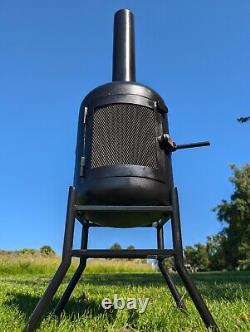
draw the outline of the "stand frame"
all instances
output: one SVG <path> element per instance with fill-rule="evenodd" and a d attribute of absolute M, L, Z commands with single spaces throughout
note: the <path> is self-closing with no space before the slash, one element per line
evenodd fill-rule
<path fill-rule="evenodd" d="M 194 304 L 207 328 L 217 331 L 219 330 L 210 312 L 198 290 L 189 275 L 184 265 L 182 241 L 179 208 L 178 195 L 177 188 L 173 188 L 171 195 L 171 205 L 167 206 L 112 206 L 76 205 L 76 190 L 72 185 L 69 189 L 65 230 L 61 263 L 43 295 L 30 316 L 24 331 L 29 332 L 35 331 L 42 319 L 57 290 L 61 284 L 71 264 L 72 257 L 80 257 L 79 264 L 68 285 L 57 305 L 56 304 L 55 313 L 58 317 L 63 310 L 83 272 L 88 258 L 147 258 L 152 257 L 158 259 L 159 268 L 164 278 L 178 308 L 187 313 L 186 307 L 180 294 L 164 265 L 164 259 L 171 256 L 174 256 L 175 267 Z M 92 210 L 109 211 L 160 211 L 164 213 L 168 216 L 170 215 L 172 231 L 173 249 L 164 249 L 164 242 L 163 227 L 167 220 L 160 221 L 155 224 L 157 232 L 157 249 L 114 250 L 110 249 L 87 249 L 88 243 L 89 227 L 103 227 L 86 220 L 82 221 L 82 232 L 81 249 L 73 249 L 74 227 L 75 225 L 76 213 L 83 210 L 88 211 Z M 145 227 L 152 227 L 151 225 Z"/>

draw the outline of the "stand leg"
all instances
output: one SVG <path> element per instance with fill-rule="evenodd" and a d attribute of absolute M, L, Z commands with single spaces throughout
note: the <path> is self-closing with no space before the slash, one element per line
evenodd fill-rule
<path fill-rule="evenodd" d="M 180 294 L 173 281 L 168 273 L 166 268 L 164 266 L 164 259 L 160 258 L 158 260 L 158 265 L 161 272 L 163 276 L 176 303 L 177 307 L 187 313 L 187 310 L 184 303 L 182 298 Z M 163 228 L 164 227 L 161 226 L 157 227 L 157 245 L 158 249 L 164 249 L 164 245 Z"/>
<path fill-rule="evenodd" d="M 73 291 L 83 272 L 86 266 L 86 263 L 87 259 L 81 256 L 80 261 L 80 262 L 75 272 L 62 296 L 55 309 L 55 314 L 59 317 L 69 299 Z M 83 226 L 82 231 L 81 249 L 87 249 L 88 237 L 88 232 L 89 228 L 88 223 L 87 223 Z"/>
<path fill-rule="evenodd" d="M 171 220 L 172 227 L 173 245 L 175 252 L 175 263 L 176 269 L 179 274 L 195 305 L 202 319 L 206 326 L 214 331 L 220 331 L 210 312 L 199 292 L 194 283 L 190 277 L 184 265 L 183 258 L 182 236 L 181 235 L 180 219 L 177 188 L 172 191 L 172 200 L 173 214 Z"/>
<path fill-rule="evenodd" d="M 73 243 L 73 239 L 75 219 L 74 213 L 75 195 L 75 189 L 71 186 L 69 190 L 67 210 L 65 231 L 64 238 L 63 250 L 62 261 L 58 269 L 46 290 L 44 294 L 37 304 L 29 319 L 27 324 L 24 330 L 26 332 L 31 332 L 35 331 L 39 324 L 53 297 L 60 285 L 66 273 L 70 266 L 71 262 L 71 252 Z"/>
<path fill-rule="evenodd" d="M 179 292 L 170 276 L 167 272 L 164 266 L 163 261 L 164 260 L 159 260 L 159 268 L 169 288 L 178 308 L 183 311 L 183 312 L 188 313 L 188 312 L 185 305 L 183 300 Z"/>

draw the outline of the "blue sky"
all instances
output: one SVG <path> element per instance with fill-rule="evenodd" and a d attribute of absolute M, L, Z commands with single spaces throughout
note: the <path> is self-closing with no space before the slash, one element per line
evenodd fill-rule
<path fill-rule="evenodd" d="M 250 2 L 246 0 L 196 1 L 79 1 L 2 1 L 0 7 L 0 139 L 1 143 L 0 158 L 1 187 L 0 192 L 0 249 L 38 248 L 45 244 L 50 245 L 59 253 L 62 245 L 68 186 L 72 184 L 78 113 L 81 101 L 88 92 L 95 87 L 111 80 L 113 14 L 120 8 L 130 8 L 135 14 L 137 81 L 152 87 L 161 94 L 169 108 L 169 119 L 171 134 L 178 144 L 209 139 L 212 147 L 175 152 L 173 159 L 175 182 L 179 190 L 184 246 L 205 241 L 207 236 L 216 233 L 221 227 L 211 209 L 223 198 L 229 198 L 232 188 L 228 180 L 230 174 L 229 163 L 241 165 L 249 161 L 250 123 L 240 124 L 235 120 L 242 115 L 250 115 L 249 87 L 250 71 Z M 155 229 L 93 229 L 90 236 L 90 246 L 107 248 L 116 241 L 125 247 L 132 243 L 138 248 L 155 247 Z M 80 228 L 76 227 L 76 244 L 79 243 Z M 171 242 L 167 227 L 165 232 L 167 244 Z"/>

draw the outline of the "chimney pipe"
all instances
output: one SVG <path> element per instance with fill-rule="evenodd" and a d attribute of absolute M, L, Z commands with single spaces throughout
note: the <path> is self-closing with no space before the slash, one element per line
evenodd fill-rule
<path fill-rule="evenodd" d="M 114 24 L 113 47 L 113 73 L 112 80 L 115 81 L 127 81 L 127 82 L 136 80 L 135 73 L 135 58 L 134 35 L 134 17 L 131 11 L 127 9 L 123 9 L 118 11 L 117 11 L 114 17 Z"/>

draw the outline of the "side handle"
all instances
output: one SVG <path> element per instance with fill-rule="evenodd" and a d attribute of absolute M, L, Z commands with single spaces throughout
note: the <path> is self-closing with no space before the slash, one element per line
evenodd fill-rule
<path fill-rule="evenodd" d="M 182 149 L 193 148 L 206 146 L 210 146 L 210 142 L 208 141 L 204 141 L 193 143 L 183 144 L 179 144 L 179 145 L 174 142 L 168 134 L 164 134 L 158 137 L 158 141 L 160 145 L 160 147 L 166 151 L 167 153 Z"/>

